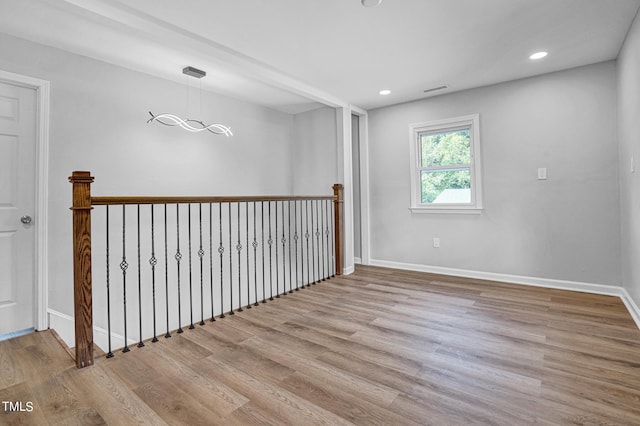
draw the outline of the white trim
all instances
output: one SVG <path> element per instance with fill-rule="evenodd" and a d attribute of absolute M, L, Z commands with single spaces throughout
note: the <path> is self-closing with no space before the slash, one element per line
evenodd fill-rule
<path fill-rule="evenodd" d="M 69 348 L 75 347 L 75 327 L 74 318 L 71 316 L 52 309 L 48 309 L 47 312 L 49 326 L 56 331 L 56 332 Z"/>
<path fill-rule="evenodd" d="M 337 148 L 338 182 L 342 181 L 343 187 L 343 227 L 344 233 L 343 248 L 344 258 L 343 273 L 346 274 L 353 272 L 354 268 L 354 247 L 353 202 L 352 157 L 351 128 L 351 108 L 345 107 L 335 108 L 336 113 L 337 133 Z M 340 164 L 342 164 L 342 169 L 340 169 Z"/>
<path fill-rule="evenodd" d="M 640 309 L 633 299 L 631 297 L 625 288 L 622 288 L 622 295 L 620 297 L 628 310 L 639 329 L 640 329 Z"/>
<path fill-rule="evenodd" d="M 374 266 L 453 276 L 486 280 L 556 289 L 575 291 L 619 297 L 625 305 L 636 325 L 640 330 L 640 310 L 628 293 L 623 287 L 611 285 L 552 279 L 478 271 L 444 267 L 388 261 L 384 260 L 372 259 L 370 264 Z"/>
<path fill-rule="evenodd" d="M 57 333 L 69 348 L 75 348 L 75 326 L 74 317 L 49 308 L 48 312 L 49 320 L 51 324 L 51 328 L 55 329 Z M 108 350 L 108 331 L 101 327 L 93 326 L 93 332 L 94 344 L 106 353 Z M 124 347 L 124 335 L 111 332 L 111 339 L 112 351 L 119 349 Z M 129 344 L 132 345 L 138 342 L 130 337 Z"/>
<path fill-rule="evenodd" d="M 354 257 L 354 264 L 362 264 L 362 259 L 359 257 Z"/>
<path fill-rule="evenodd" d="M 369 264 L 371 248 L 370 243 L 370 195 L 369 172 L 369 155 L 368 132 L 368 113 L 364 110 L 351 105 L 351 113 L 359 116 L 359 150 L 360 172 L 360 221 L 361 237 L 360 235 L 361 244 L 360 263 L 365 265 Z"/>
<path fill-rule="evenodd" d="M 410 207 L 409 209 L 412 213 L 423 214 L 481 214 L 483 210 L 482 208 L 478 208 L 466 206 L 455 207 L 449 206 L 443 207 Z"/>
<path fill-rule="evenodd" d="M 7 83 L 35 89 L 37 97 L 36 181 L 35 220 L 35 260 L 36 264 L 35 277 L 35 292 L 36 330 L 42 330 L 49 328 L 47 312 L 48 300 L 48 195 L 49 132 L 50 83 L 44 80 L 0 70 L 0 81 Z"/>

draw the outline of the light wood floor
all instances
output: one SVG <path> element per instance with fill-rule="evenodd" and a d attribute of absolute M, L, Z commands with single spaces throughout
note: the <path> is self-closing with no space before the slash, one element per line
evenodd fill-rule
<path fill-rule="evenodd" d="M 32 401 L 34 411 L 5 413 L 0 405 L 0 424 L 209 424 L 241 425 L 250 424 L 381 424 L 392 425 L 413 424 L 454 425 L 481 424 L 521 425 L 534 424 L 640 424 L 640 333 L 619 298 L 360 266 L 354 275 L 330 280 L 264 305 L 185 332 L 124 354 L 118 352 L 113 360 L 100 357 L 93 367 L 78 370 L 51 332 L 40 332 L 0 343 L 0 401 Z"/>

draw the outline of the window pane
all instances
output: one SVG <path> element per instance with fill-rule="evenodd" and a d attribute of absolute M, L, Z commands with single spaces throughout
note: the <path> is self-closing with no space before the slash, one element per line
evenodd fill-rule
<path fill-rule="evenodd" d="M 436 204 L 440 203 L 453 204 L 471 203 L 470 168 L 460 168 L 460 169 L 429 171 L 421 171 L 421 202 L 424 204 Z"/>
<path fill-rule="evenodd" d="M 470 133 L 469 128 L 464 130 L 450 131 L 434 133 L 420 133 L 421 163 L 421 167 L 425 167 L 462 164 L 471 164 Z"/>

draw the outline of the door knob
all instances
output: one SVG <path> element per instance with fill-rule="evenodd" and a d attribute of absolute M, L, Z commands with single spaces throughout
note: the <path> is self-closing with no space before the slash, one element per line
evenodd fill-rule
<path fill-rule="evenodd" d="M 26 215 L 24 216 L 22 216 L 20 220 L 23 224 L 30 224 L 32 222 L 32 218 L 30 216 Z"/>

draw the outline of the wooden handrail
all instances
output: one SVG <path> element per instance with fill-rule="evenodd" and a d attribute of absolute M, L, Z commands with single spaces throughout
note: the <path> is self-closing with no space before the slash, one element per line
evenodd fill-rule
<path fill-rule="evenodd" d="M 335 196 L 102 196 L 98 197 L 91 197 L 91 205 L 127 205 L 138 204 L 142 205 L 159 204 L 213 203 L 242 202 L 256 202 L 307 200 L 335 200 Z"/>
<path fill-rule="evenodd" d="M 93 365 L 92 278 L 91 255 L 91 211 L 94 205 L 127 205 L 209 203 L 257 202 L 305 200 L 332 200 L 334 205 L 335 265 L 335 275 L 342 275 L 343 269 L 343 188 L 341 184 L 333 184 L 334 196 L 168 196 L 109 196 L 91 197 L 91 186 L 94 180 L 89 171 L 74 171 L 68 180 L 72 183 L 73 203 L 71 209 L 73 213 L 74 286 L 75 351 L 77 368 L 81 368 Z"/>

